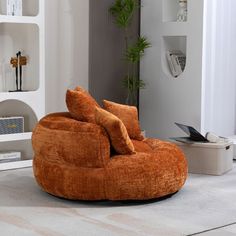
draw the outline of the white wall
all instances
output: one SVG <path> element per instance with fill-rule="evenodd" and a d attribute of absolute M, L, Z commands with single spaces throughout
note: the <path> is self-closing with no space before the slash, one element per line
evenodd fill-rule
<path fill-rule="evenodd" d="M 48 0 L 46 3 L 46 112 L 49 113 L 59 111 L 66 111 L 65 100 L 65 95 L 67 88 L 72 88 L 78 85 L 82 86 L 88 90 L 88 83 L 89 69 L 88 65 L 89 57 L 89 1 L 81 0 Z"/>
<path fill-rule="evenodd" d="M 223 136 L 232 136 L 235 132 L 235 113 L 236 99 L 235 95 L 236 87 L 235 59 L 236 51 L 236 47 L 235 43 L 236 37 L 236 18 L 235 14 L 236 8 L 236 0 L 207 0 L 205 3 L 205 27 L 204 50 L 203 91 L 202 109 L 203 113 L 202 118 L 202 132 L 211 131 Z"/>
<path fill-rule="evenodd" d="M 203 133 L 209 131 L 214 132 L 219 135 L 228 136 L 235 134 L 236 112 L 236 75 L 235 71 L 236 35 L 236 0 L 188 0 L 188 22 L 183 24 L 168 22 L 163 22 L 162 15 L 162 10 L 169 7 L 167 3 L 174 3 L 174 0 L 143 0 L 142 6 L 141 29 L 142 33 L 150 39 L 152 46 L 148 51 L 141 65 L 141 77 L 147 84 L 147 88 L 141 92 L 140 101 L 140 113 L 142 128 L 147 130 L 148 136 L 153 136 L 163 138 L 167 138 L 171 136 L 184 135 L 175 127 L 174 122 L 186 123 L 195 127 Z M 165 50 L 162 40 L 163 35 L 170 36 L 187 35 L 187 64 L 184 73 L 177 79 L 172 79 L 166 75 L 167 67 L 166 69 Z M 167 14 L 164 14 L 164 18 L 172 20 Z"/>
<path fill-rule="evenodd" d="M 142 128 L 146 130 L 148 136 L 156 137 L 164 139 L 175 136 L 184 135 L 174 124 L 176 122 L 188 124 L 193 126 L 200 130 L 201 126 L 201 86 L 202 64 L 203 6 L 203 0 L 188 0 L 189 17 L 187 23 L 168 22 L 168 18 L 172 20 L 177 16 L 177 10 L 171 18 L 167 16 L 173 12 L 171 8 L 168 14 L 168 7 L 167 0 L 143 0 L 141 11 L 141 31 L 151 42 L 152 46 L 147 52 L 141 64 L 140 76 L 146 83 L 146 89 L 142 90 L 140 94 L 140 116 Z M 173 78 L 170 74 L 166 58 L 166 51 L 168 48 L 173 49 L 180 49 L 187 54 L 187 64 L 184 73 L 177 79 Z M 186 48 L 184 51 L 182 43 L 178 39 L 172 38 L 172 36 L 179 37 L 177 36 L 187 37 L 186 44 Z M 168 3 L 176 3 L 172 0 L 168 0 Z M 170 44 L 166 39 L 168 36 L 170 40 Z M 163 14 L 162 9 L 167 11 Z"/>

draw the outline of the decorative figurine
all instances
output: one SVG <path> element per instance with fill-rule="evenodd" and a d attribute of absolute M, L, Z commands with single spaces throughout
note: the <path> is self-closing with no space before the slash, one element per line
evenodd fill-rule
<path fill-rule="evenodd" d="M 21 56 L 21 52 L 19 51 L 16 55 L 16 57 L 11 58 L 11 60 L 10 62 L 13 68 L 15 68 L 16 72 L 16 90 L 12 91 L 8 91 L 11 92 L 22 92 L 22 66 L 28 65 L 27 64 L 27 58 L 25 56 Z"/>
<path fill-rule="evenodd" d="M 22 16 L 22 0 L 5 0 L 7 5 L 7 15 L 14 16 Z"/>
<path fill-rule="evenodd" d="M 177 15 L 177 21 L 179 22 L 183 22 L 187 21 L 187 0 L 179 0 L 179 6 L 180 8 Z"/>

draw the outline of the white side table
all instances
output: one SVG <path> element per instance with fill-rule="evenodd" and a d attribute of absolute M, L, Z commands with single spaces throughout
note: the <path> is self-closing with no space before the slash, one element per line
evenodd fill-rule
<path fill-rule="evenodd" d="M 230 142 L 218 143 L 204 143 L 184 144 L 186 143 L 175 142 L 184 152 L 188 161 L 189 173 L 202 174 L 217 175 L 221 175 L 229 171 L 233 168 L 233 142 L 229 141 Z"/>
<path fill-rule="evenodd" d="M 233 150 L 234 150 L 233 155 L 233 159 L 236 160 L 236 135 L 234 136 L 229 137 L 229 138 L 233 143 L 233 147 L 234 145 Z"/>

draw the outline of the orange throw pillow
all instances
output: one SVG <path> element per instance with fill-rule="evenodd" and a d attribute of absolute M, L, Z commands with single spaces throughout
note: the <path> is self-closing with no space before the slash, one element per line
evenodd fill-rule
<path fill-rule="evenodd" d="M 138 112 L 136 107 L 134 106 L 123 105 L 105 100 L 103 100 L 104 109 L 110 112 L 119 118 L 124 124 L 128 132 L 130 138 L 136 140 L 142 141 L 144 138 L 141 133 L 141 129 L 139 123 L 138 116 Z"/>
<path fill-rule="evenodd" d="M 95 115 L 96 119 L 96 123 L 104 128 L 107 132 L 110 138 L 111 143 L 116 152 L 123 155 L 127 154 L 131 154 L 135 153 L 133 144 L 122 121 L 117 117 L 109 112 L 105 111 L 105 110 L 100 108 L 96 108 L 96 112 Z"/>
<path fill-rule="evenodd" d="M 96 107 L 100 107 L 98 104 L 90 94 L 85 90 L 79 87 L 78 87 L 74 90 L 67 90 L 66 97 L 66 101 L 67 107 L 69 111 L 73 118 L 78 119 L 76 120 L 92 123 L 96 123 L 95 120 L 95 109 Z"/>

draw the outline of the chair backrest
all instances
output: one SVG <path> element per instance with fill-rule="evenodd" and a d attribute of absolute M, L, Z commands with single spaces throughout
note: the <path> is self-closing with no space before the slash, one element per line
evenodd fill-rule
<path fill-rule="evenodd" d="M 48 161 L 63 162 L 66 164 L 82 167 L 87 167 L 102 168 L 110 161 L 110 143 L 106 131 L 101 127 L 95 124 L 77 121 L 71 117 L 69 113 L 55 113 L 47 116 L 41 120 L 33 131 L 32 142 L 35 155 L 39 156 L 48 160 Z"/>

